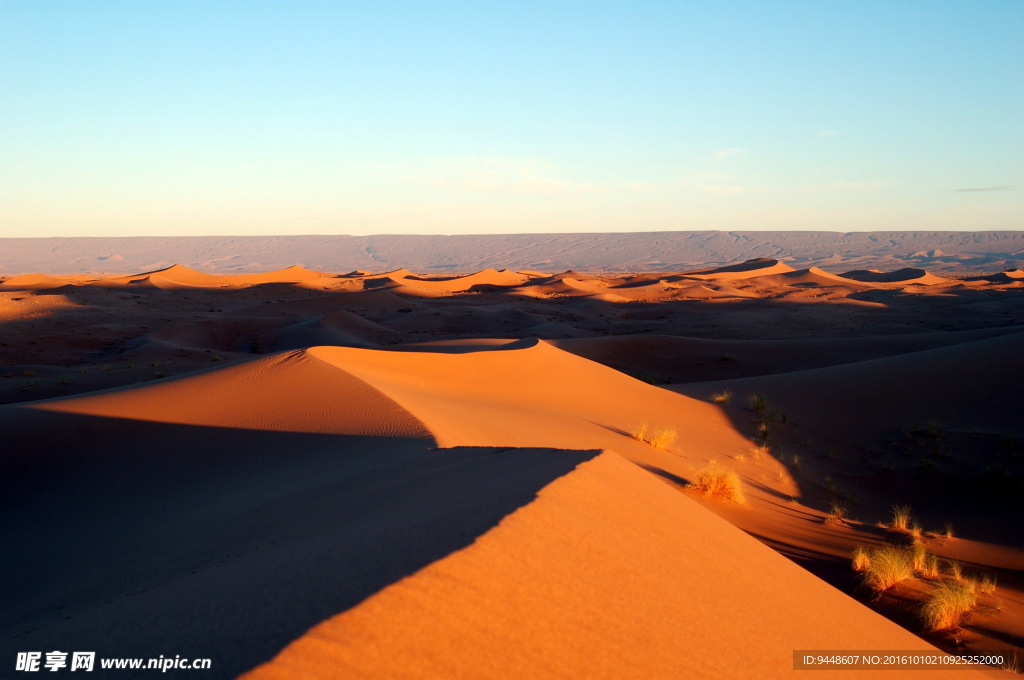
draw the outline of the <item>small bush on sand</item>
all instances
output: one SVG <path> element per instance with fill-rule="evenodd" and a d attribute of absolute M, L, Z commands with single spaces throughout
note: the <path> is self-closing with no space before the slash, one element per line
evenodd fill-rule
<path fill-rule="evenodd" d="M 648 441 L 653 447 L 661 449 L 665 449 L 673 443 L 677 437 L 677 433 L 675 429 L 671 428 L 662 428 L 652 433 Z"/>
<path fill-rule="evenodd" d="M 825 521 L 831 523 L 842 523 L 846 521 L 848 515 L 849 507 L 848 503 L 841 499 L 832 499 L 830 506 L 830 510 Z"/>
<path fill-rule="evenodd" d="M 730 390 L 726 389 L 722 391 L 711 394 L 711 399 L 714 403 L 721 404 L 728 404 L 732 398 L 733 394 Z"/>
<path fill-rule="evenodd" d="M 947 522 L 944 527 L 943 536 L 946 538 L 953 538 L 955 534 L 953 525 L 951 522 Z"/>
<path fill-rule="evenodd" d="M 907 550 L 899 546 L 887 545 L 876 549 L 870 553 L 870 562 L 864 573 L 864 581 L 871 589 L 880 594 L 900 582 L 913 577 L 912 561 L 911 556 Z"/>
<path fill-rule="evenodd" d="M 867 569 L 870 564 L 870 554 L 868 550 L 861 546 L 857 546 L 854 550 L 852 556 L 852 567 L 854 571 L 863 572 Z"/>
<path fill-rule="evenodd" d="M 924 571 L 926 564 L 928 555 L 923 543 L 915 543 L 912 548 L 911 552 L 912 566 L 914 571 L 920 573 Z"/>
<path fill-rule="evenodd" d="M 938 579 L 941 575 L 940 565 L 938 557 L 934 555 L 926 555 L 922 569 L 920 571 L 921 575 L 930 579 Z"/>
<path fill-rule="evenodd" d="M 633 429 L 631 433 L 632 438 L 638 441 L 642 442 L 646 442 L 647 438 L 648 424 L 645 422 L 638 426 Z"/>
<path fill-rule="evenodd" d="M 960 581 L 963 579 L 962 564 L 955 560 L 948 560 L 947 576 L 954 581 Z"/>
<path fill-rule="evenodd" d="M 749 403 L 751 408 L 754 412 L 759 414 L 767 410 L 768 407 L 767 402 L 763 395 L 755 394 L 751 394 L 749 398 Z"/>
<path fill-rule="evenodd" d="M 954 628 L 959 625 L 964 615 L 974 607 L 977 601 L 976 595 L 962 583 L 952 582 L 942 582 L 935 587 L 922 607 L 921 614 L 929 630 L 936 631 Z"/>
<path fill-rule="evenodd" d="M 673 428 L 663 428 L 652 431 L 646 422 L 633 429 L 631 436 L 638 441 L 649 444 L 660 449 L 664 449 L 671 445 L 677 438 L 677 431 Z"/>
<path fill-rule="evenodd" d="M 990 594 L 994 592 L 996 588 L 997 582 L 995 577 L 983 576 L 978 585 L 978 592 L 985 594 Z"/>
<path fill-rule="evenodd" d="M 711 464 L 698 471 L 696 478 L 687 486 L 710 496 L 716 496 L 739 503 L 744 503 L 745 501 L 742 491 L 741 481 L 738 474 L 715 464 Z"/>
<path fill-rule="evenodd" d="M 916 544 L 923 539 L 923 530 L 920 524 L 916 520 L 912 520 L 909 526 L 908 530 L 913 541 Z"/>
<path fill-rule="evenodd" d="M 892 509 L 892 526 L 897 529 L 906 530 L 910 522 L 911 516 L 911 508 L 907 505 L 894 505 Z"/>

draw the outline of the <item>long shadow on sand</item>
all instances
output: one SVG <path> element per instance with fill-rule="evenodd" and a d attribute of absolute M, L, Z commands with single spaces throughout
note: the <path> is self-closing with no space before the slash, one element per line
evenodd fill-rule
<path fill-rule="evenodd" d="M 356 604 L 390 584 L 467 545 L 531 499 L 543 487 L 599 452 L 546 449 L 461 448 L 438 450 L 429 439 L 342 436 L 205 427 L 95 417 L 16 407 L 0 408 L 0 427 L 3 431 L 0 525 L 3 582 L 0 630 L 5 665 L 20 651 L 96 651 L 98 656 L 212 658 L 212 669 L 202 677 L 230 678 L 266 660 L 313 625 Z"/>

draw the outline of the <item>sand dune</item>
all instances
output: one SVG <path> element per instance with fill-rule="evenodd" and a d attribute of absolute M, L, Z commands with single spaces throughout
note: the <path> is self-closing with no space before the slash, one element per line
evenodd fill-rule
<path fill-rule="evenodd" d="M 346 310 L 336 310 L 309 320 L 288 325 L 266 338 L 266 350 L 271 351 L 302 348 L 318 345 L 340 345 L 354 347 L 370 347 L 383 343 L 394 341 L 396 334 L 391 330 Z"/>
<path fill-rule="evenodd" d="M 778 650 L 843 647 L 928 649 L 920 640 L 851 600 L 612 453 L 604 453 L 542 489 L 536 500 L 509 516 L 471 546 L 433 564 L 311 630 L 268 664 L 243 677 L 252 679 L 374 677 L 384 668 L 390 677 L 563 678 L 792 677 L 791 655 Z M 973 673 L 938 673 L 937 677 L 973 677 Z M 905 673 L 883 672 L 881 676 L 905 677 Z M 811 672 L 810 677 L 832 676 Z"/>
<path fill-rule="evenodd" d="M 61 278 L 57 278 L 44 274 L 34 273 L 10 277 L 2 281 L 2 287 L 9 289 L 34 290 L 54 288 L 67 285 L 67 281 Z"/>
<path fill-rule="evenodd" d="M 872 432 L 899 431 L 930 420 L 940 422 L 949 428 L 981 427 L 1024 435 L 1024 424 L 1017 411 L 1018 386 L 1024 384 L 1024 363 L 1016 360 L 1024 349 L 1024 333 L 1017 332 L 1004 335 L 896 356 L 771 376 L 754 377 L 727 383 L 744 392 L 757 392 L 769 395 L 782 407 L 828 425 L 836 438 L 864 436 Z M 696 395 L 719 386 L 715 384 L 694 383 L 677 389 Z M 830 414 L 856 412 L 856 418 L 830 419 Z"/>
<path fill-rule="evenodd" d="M 923 270 L 835 274 L 779 255 L 729 265 L 603 275 L 571 268 L 558 274 L 480 268 L 473 274 L 430 275 L 414 268 L 336 275 L 302 267 L 226 275 L 175 265 L 128 276 L 12 276 L 0 285 L 5 375 L 0 380 L 2 532 L 4 649 L 96 648 L 109 656 L 175 653 L 214 658 L 214 677 L 638 677 L 832 677 L 836 672 L 792 672 L 793 648 L 1024 650 L 1024 553 L 1019 519 L 1022 363 L 1022 280 L 1012 272 L 946 279 Z M 861 591 L 847 559 L 853 547 L 908 540 L 883 521 L 894 503 L 909 503 L 925 526 L 927 551 L 999 581 L 955 632 L 926 633 L 914 613 L 932 582 L 914 577 L 876 600 Z M 684 489 L 709 463 L 737 473 L 747 498 L 742 506 Z M 642 425 L 678 435 L 659 449 L 633 435 Z M 850 506 L 846 522 L 824 521 L 837 498 Z M 929 672 L 928 677 L 1002 677 L 987 672 Z M 747 399 L 756 392 L 769 404 L 758 414 Z M 934 531 L 948 520 L 958 527 L 952 538 Z"/>
<path fill-rule="evenodd" d="M 875 270 L 856 270 L 843 273 L 843 277 L 863 282 L 876 283 L 891 283 L 925 285 L 934 285 L 947 282 L 947 280 L 936 276 L 922 269 L 910 268 L 904 268 L 899 270 L 890 272 L 882 272 Z"/>
<path fill-rule="evenodd" d="M 931 648 L 705 511 L 622 457 L 608 452 L 541 490 L 538 499 L 479 536 L 470 548 L 437 557 L 402 580 L 314 630 L 255 675 L 281 673 L 298 677 L 349 677 L 379 669 L 384 652 L 409 677 L 435 677 L 472 670 L 475 677 L 655 676 L 663 669 L 689 669 L 705 677 L 730 677 L 752 666 L 765 678 L 790 674 L 790 648 L 835 646 Z M 111 423 L 91 436 L 92 455 L 73 477 L 66 469 L 66 454 L 55 446 L 29 458 L 8 456 L 4 463 L 19 491 L 7 497 L 30 508 L 54 499 L 72 483 L 140 462 L 130 460 L 138 445 L 170 426 L 206 429 L 203 464 L 185 449 L 152 462 L 159 480 L 161 468 L 231 470 L 246 460 L 237 441 L 253 447 L 247 432 L 265 432 L 267 440 L 249 455 L 249 476 L 279 475 L 289 451 L 273 443 L 282 436 L 321 437 L 314 450 L 324 451 L 333 435 L 340 456 L 357 436 L 386 461 L 401 457 L 403 476 L 432 469 L 415 448 L 425 437 L 454 452 L 477 447 L 531 451 L 616 449 L 629 459 L 672 475 L 688 475 L 684 461 L 631 440 L 627 430 L 642 417 L 690 427 L 685 446 L 700 457 L 744 445 L 717 408 L 639 382 L 535 340 L 464 354 L 380 351 L 328 346 L 286 353 L 161 383 L 3 409 L 0 415 L 15 441 L 96 421 Z M 229 498 L 213 496 L 219 518 L 275 508 L 277 533 L 310 530 L 289 523 L 288 516 L 310 521 L 293 506 L 337 474 L 319 454 L 316 463 L 324 472 L 291 481 L 284 506 L 263 486 L 254 509 L 252 491 Z M 207 592 L 212 582 L 225 587 L 223 570 L 170 571 L 160 578 L 183 582 L 169 593 L 202 592 L 206 608 L 248 583 L 276 590 L 295 576 L 276 559 L 216 597 Z M 18 610 L 26 645 L 97 625 L 107 631 L 104 609 L 76 609 L 74 623 L 56 623 L 49 614 Z M 133 649 L 154 632 L 153 626 L 127 625 L 139 614 L 131 596 L 116 606 L 121 649 Z M 75 601 L 98 586 L 46 572 L 48 598 Z M 141 603 L 153 604 L 165 591 L 149 581 L 145 560 L 123 569 Z M 220 519 L 210 522 L 207 530 L 186 521 L 193 540 L 208 551 L 178 563 L 181 570 L 211 554 L 224 529 Z M 401 494 L 378 498 L 376 512 L 407 517 L 407 533 L 421 522 Z M 177 496 L 149 495 L 116 505 L 122 514 L 132 501 L 146 515 L 159 516 Z M 165 634 L 178 645 L 205 648 L 212 631 L 202 626 Z M 76 525 L 83 531 L 106 519 L 106 512 L 88 510 L 90 491 L 85 486 Z M 219 627 L 214 641 L 237 634 L 238 622 L 214 616 L 205 622 Z M 674 641 L 701 632 L 702 645 L 681 657 Z M 233 668 L 253 656 L 217 650 L 219 662 Z M 662 632 L 640 645 L 633 636 L 640 621 Z M 36 535 L 30 545 L 54 539 L 67 528 L 59 524 Z M 533 651 L 497 662 L 499 650 L 525 645 Z M 504 486 L 519 496 L 532 492 L 506 473 Z M 449 651 L 468 639 L 474 651 L 453 658 Z M 256 639 L 276 639 L 273 626 L 253 630 Z M 334 534 L 319 527 L 310 538 L 316 546 Z M 418 633 L 423 615 L 433 620 L 429 637 Z M 459 541 L 438 527 L 445 546 Z M 569 622 L 588 619 L 586 634 Z M 743 639 L 742 653 L 725 653 Z M 234 542 L 230 555 L 249 549 Z"/>
<path fill-rule="evenodd" d="M 727 280 L 742 279 L 768 275 L 788 273 L 794 271 L 793 268 L 777 260 L 769 258 L 756 258 L 738 264 L 708 269 L 684 272 L 685 276 L 693 278 L 701 278 Z"/>
<path fill-rule="evenodd" d="M 448 294 L 455 293 L 467 292 L 484 288 L 517 286 L 526 282 L 530 277 L 519 273 L 515 273 L 504 270 L 499 271 L 492 268 L 489 268 L 481 271 L 463 276 L 426 278 L 412 275 L 404 275 L 402 279 L 420 287 L 441 291 Z"/>
<path fill-rule="evenodd" d="M 839 365 L 886 357 L 1021 332 L 1024 327 L 1013 326 L 977 331 L 907 333 L 885 336 L 833 338 L 766 339 L 698 338 L 651 334 L 551 340 L 555 346 L 630 374 L 644 375 L 657 384 L 689 382 L 699 383 L 724 377 L 736 378 L 785 373 L 826 366 Z"/>

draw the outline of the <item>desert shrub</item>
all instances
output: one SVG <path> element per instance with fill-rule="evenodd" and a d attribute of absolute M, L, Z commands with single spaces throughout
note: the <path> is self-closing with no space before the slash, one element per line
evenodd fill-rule
<path fill-rule="evenodd" d="M 754 412 L 759 414 L 767 410 L 768 406 L 767 402 L 763 395 L 755 394 L 751 394 L 749 398 L 749 403 L 751 408 Z"/>
<path fill-rule="evenodd" d="M 673 443 L 677 437 L 677 433 L 675 429 L 671 428 L 663 428 L 655 431 L 651 434 L 648 443 L 649 443 L 656 448 L 665 449 Z"/>
<path fill-rule="evenodd" d="M 870 562 L 864 573 L 864 583 L 877 593 L 882 593 L 898 583 L 913 576 L 912 559 L 908 551 L 902 547 L 889 545 L 875 549 L 870 554 Z"/>
<path fill-rule="evenodd" d="M 710 496 L 716 496 L 739 503 L 745 503 L 739 474 L 712 463 L 698 471 L 695 480 L 687 486 Z"/>
<path fill-rule="evenodd" d="M 930 593 L 921 610 L 922 617 L 929 630 L 937 631 L 958 627 L 964 615 L 974 607 L 977 601 L 976 595 L 963 583 L 953 582 L 942 582 Z"/>
<path fill-rule="evenodd" d="M 849 507 L 846 501 L 839 499 L 834 499 L 831 501 L 829 514 L 826 518 L 826 522 L 837 523 L 843 523 L 847 518 Z"/>
<path fill-rule="evenodd" d="M 711 394 L 711 399 L 714 403 L 723 404 L 728 404 L 732 398 L 733 394 L 730 390 L 726 389 L 722 391 Z"/>
<path fill-rule="evenodd" d="M 997 582 L 995 577 L 983 576 L 978 585 L 978 592 L 985 594 L 990 594 L 994 592 L 996 588 Z"/>
<path fill-rule="evenodd" d="M 646 442 L 647 438 L 648 424 L 645 422 L 639 425 L 632 430 L 631 434 L 632 438 L 638 441 L 642 442 Z"/>
<path fill-rule="evenodd" d="M 911 509 L 909 505 L 894 505 L 892 509 L 892 526 L 897 529 L 907 530 L 911 517 Z"/>
<path fill-rule="evenodd" d="M 852 567 L 854 571 L 863 572 L 867 569 L 870 564 L 870 554 L 868 550 L 861 546 L 857 546 L 852 553 Z"/>
<path fill-rule="evenodd" d="M 923 566 L 920 571 L 921 575 L 927 578 L 936 579 L 940 577 L 941 573 L 939 561 L 938 557 L 934 555 L 926 555 L 924 561 Z"/>
<path fill-rule="evenodd" d="M 963 578 L 962 565 L 959 561 L 953 560 L 948 560 L 947 576 L 954 581 L 961 581 Z"/>
<path fill-rule="evenodd" d="M 946 538 L 953 538 L 955 534 L 954 529 L 952 522 L 947 522 L 944 527 L 943 536 Z"/>
<path fill-rule="evenodd" d="M 637 440 L 651 445 L 660 449 L 665 449 L 673 443 L 677 437 L 677 431 L 673 428 L 662 428 L 651 431 L 647 423 L 642 423 L 632 431 L 631 436 Z"/>
<path fill-rule="evenodd" d="M 919 573 L 924 571 L 926 564 L 928 555 L 923 543 L 915 543 L 912 548 L 911 553 L 912 566 L 914 571 Z"/>

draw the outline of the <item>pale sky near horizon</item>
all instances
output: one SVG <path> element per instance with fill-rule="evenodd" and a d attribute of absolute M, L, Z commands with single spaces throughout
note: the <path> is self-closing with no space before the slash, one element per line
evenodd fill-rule
<path fill-rule="evenodd" d="M 1024 230 L 1024 1 L 885 0 L 670 2 L 295 2 L 4 0 L 0 5 L 0 236 L 72 236 L 455 233 L 792 229 L 848 230 Z"/>

